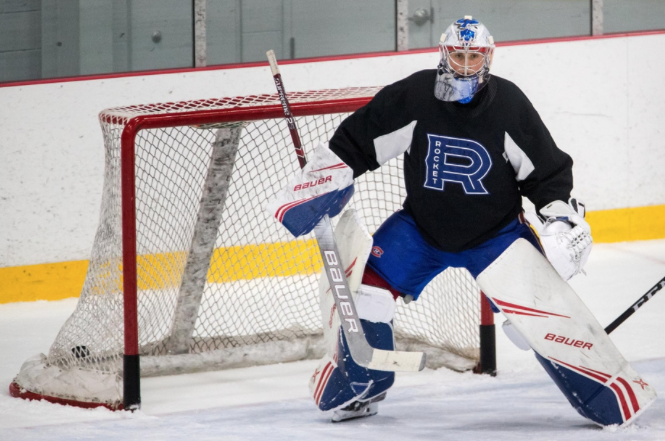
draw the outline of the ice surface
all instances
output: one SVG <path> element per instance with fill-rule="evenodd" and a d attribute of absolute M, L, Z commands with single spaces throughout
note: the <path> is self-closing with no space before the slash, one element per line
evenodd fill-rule
<path fill-rule="evenodd" d="M 142 385 L 143 409 L 135 414 L 103 410 L 86 410 L 40 402 L 30 402 L 9 397 L 8 385 L 26 358 L 47 351 L 61 325 L 75 307 L 76 298 L 62 301 L 0 305 L 0 440 L 114 440 L 321 440 L 344 439 L 385 441 L 415 439 L 420 441 L 433 440 L 515 441 L 520 440 L 665 440 L 665 404 L 659 399 L 633 426 L 623 429 L 602 429 L 578 416 L 529 352 L 523 352 L 513 346 L 501 332 L 497 330 L 499 375 L 495 378 L 457 373 L 444 369 L 397 375 L 396 383 L 374 417 L 337 424 L 329 423 L 330 414 L 318 412 L 308 397 L 307 382 L 317 362 L 309 361 L 185 375 L 144 379 Z M 570 283 L 604 325 L 608 324 L 665 275 L 665 240 L 595 245 L 586 269 L 589 276 L 577 276 Z M 665 392 L 665 293 L 660 293 L 612 334 L 612 339 L 630 362 L 662 396 Z"/>

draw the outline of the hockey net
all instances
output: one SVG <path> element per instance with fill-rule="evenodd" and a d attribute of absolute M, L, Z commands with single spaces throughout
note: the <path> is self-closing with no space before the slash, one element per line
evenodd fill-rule
<path fill-rule="evenodd" d="M 295 239 L 264 211 L 265 204 L 298 167 L 277 95 L 256 96 L 114 108 L 99 114 L 106 147 L 105 176 L 100 220 L 86 278 L 76 310 L 64 324 L 48 354 L 28 359 L 12 385 L 12 395 L 44 398 L 70 403 L 122 407 L 123 357 L 128 334 L 137 332 L 125 324 L 127 289 L 136 291 L 141 376 L 159 375 L 266 364 L 321 357 L 323 352 L 321 314 L 318 304 L 318 278 L 322 267 L 316 242 L 312 235 Z M 479 357 L 480 292 L 467 270 L 449 269 L 428 285 L 418 301 L 406 305 L 398 299 L 395 329 L 398 350 L 425 350 L 429 367 L 446 366 L 460 371 L 475 367 Z M 288 94 L 305 149 L 317 140 L 327 141 L 347 114 L 369 101 L 379 88 L 353 88 Z M 400 207 L 405 196 L 401 157 L 356 180 L 356 192 L 348 208 L 355 208 L 371 232 Z M 135 191 L 135 231 L 131 231 L 131 205 L 123 181 Z M 133 260 L 136 268 L 134 287 L 128 280 Z M 133 181 L 127 184 L 124 169 L 134 171 Z"/>

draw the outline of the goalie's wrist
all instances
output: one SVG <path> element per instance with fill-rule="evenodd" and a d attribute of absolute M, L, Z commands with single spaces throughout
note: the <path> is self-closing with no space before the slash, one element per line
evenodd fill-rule
<path fill-rule="evenodd" d="M 552 201 L 538 210 L 539 217 L 541 218 L 546 225 L 556 222 L 564 222 L 568 224 L 572 227 L 579 226 L 585 230 L 590 232 L 590 228 L 588 224 L 584 219 L 586 211 L 584 203 L 574 198 L 570 198 L 567 203 L 561 200 Z"/>
<path fill-rule="evenodd" d="M 539 215 L 527 213 L 526 217 L 537 232 L 540 237 L 545 254 L 556 270 L 565 281 L 582 271 L 592 247 L 592 239 L 589 225 L 584 219 L 585 210 L 582 203 L 572 198 L 567 202 L 559 200 L 548 203 L 539 210 Z"/>

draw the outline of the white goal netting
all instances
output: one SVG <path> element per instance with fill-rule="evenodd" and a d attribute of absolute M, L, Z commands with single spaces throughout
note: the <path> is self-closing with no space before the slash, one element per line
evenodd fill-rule
<path fill-rule="evenodd" d="M 322 333 L 317 284 L 321 266 L 318 248 L 312 234 L 296 240 L 263 210 L 266 203 L 298 167 L 285 120 L 265 111 L 280 104 L 273 95 L 108 109 L 100 115 L 106 150 L 105 180 L 100 220 L 86 279 L 77 308 L 61 330 L 47 355 L 27 361 L 16 381 L 21 387 L 37 394 L 72 400 L 115 403 L 122 401 L 122 357 L 124 346 L 121 181 L 121 143 L 126 125 L 137 124 L 135 117 L 159 117 L 160 128 L 138 130 L 135 140 L 136 233 L 138 285 L 138 329 L 142 375 L 159 375 L 290 361 L 323 356 Z M 448 366 L 462 371 L 473 367 L 479 358 L 480 291 L 466 270 L 448 270 L 428 285 L 418 301 L 406 305 L 399 299 L 395 322 L 398 349 L 427 351 L 429 367 Z M 356 180 L 356 192 L 349 206 L 357 210 L 371 232 L 400 207 L 405 196 L 401 157 Z M 345 115 L 335 103 L 345 100 L 371 97 L 378 89 L 355 88 L 288 95 L 296 113 L 298 126 L 305 149 L 317 140 L 328 140 Z M 228 117 L 239 109 L 243 110 L 240 117 Z"/>

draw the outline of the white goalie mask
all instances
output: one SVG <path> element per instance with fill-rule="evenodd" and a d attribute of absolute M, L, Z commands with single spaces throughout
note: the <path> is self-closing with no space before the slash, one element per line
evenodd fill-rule
<path fill-rule="evenodd" d="M 487 83 L 490 76 L 489 72 L 491 65 L 493 52 L 495 47 L 493 38 L 485 26 L 470 16 L 465 17 L 451 24 L 441 37 L 439 44 L 440 57 L 435 88 L 435 96 L 442 101 L 457 101 L 467 104 Z"/>

